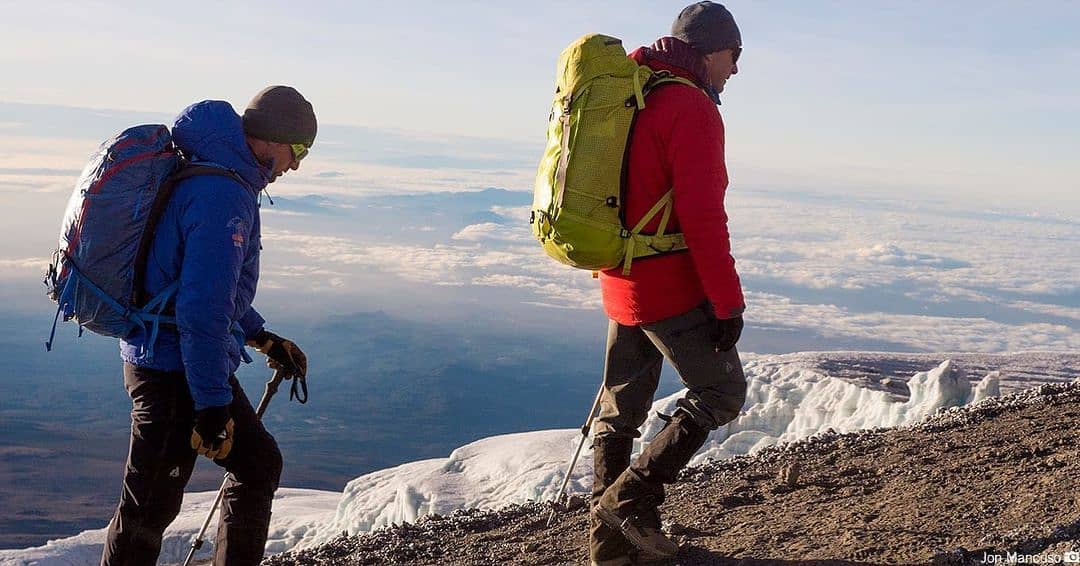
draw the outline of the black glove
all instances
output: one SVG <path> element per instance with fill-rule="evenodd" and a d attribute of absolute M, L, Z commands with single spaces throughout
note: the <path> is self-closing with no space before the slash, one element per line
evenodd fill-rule
<path fill-rule="evenodd" d="M 741 316 L 728 319 L 718 319 L 716 322 L 715 332 L 713 338 L 716 352 L 725 352 L 734 348 L 740 337 L 744 326 L 744 322 Z"/>
<path fill-rule="evenodd" d="M 302 378 L 306 377 L 307 367 L 307 359 L 301 349 L 294 343 L 264 329 L 260 331 L 246 343 L 268 357 L 267 366 L 273 369 L 284 370 L 291 373 L 290 377 L 297 377 Z"/>
<path fill-rule="evenodd" d="M 230 416 L 228 406 L 217 406 L 195 411 L 195 423 L 191 439 L 191 447 L 200 454 L 212 459 L 224 459 L 231 451 L 233 440 L 234 423 Z"/>

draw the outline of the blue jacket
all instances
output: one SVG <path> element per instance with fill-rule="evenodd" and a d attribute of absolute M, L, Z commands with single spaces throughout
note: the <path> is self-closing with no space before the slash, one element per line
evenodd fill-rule
<path fill-rule="evenodd" d="M 271 178 L 271 170 L 257 161 L 246 144 L 241 118 L 226 101 L 202 101 L 181 112 L 172 129 L 174 142 L 188 159 L 196 163 L 220 166 L 231 171 L 235 176 L 199 175 L 180 182 L 163 214 L 147 257 L 146 297 L 152 297 L 176 280 L 180 282 L 175 299 L 176 326 L 162 326 L 150 359 L 145 348 L 148 335 L 139 331 L 121 341 L 121 356 L 125 362 L 160 370 L 185 372 L 196 409 L 230 404 L 232 396 L 229 378 L 242 361 L 242 340 L 262 330 L 264 320 L 251 305 L 255 295 L 259 273 L 260 231 L 258 195 Z"/>

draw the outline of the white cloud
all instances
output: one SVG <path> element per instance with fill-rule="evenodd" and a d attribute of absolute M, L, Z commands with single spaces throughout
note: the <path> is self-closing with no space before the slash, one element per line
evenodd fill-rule
<path fill-rule="evenodd" d="M 525 171 L 491 171 L 475 169 L 461 169 L 405 167 L 367 163 L 329 158 L 316 158 L 313 152 L 310 164 L 305 160 L 305 168 L 289 174 L 283 181 L 273 184 L 272 195 L 299 196 L 316 194 L 324 196 L 364 196 L 390 194 L 417 194 L 478 191 L 491 187 L 501 187 L 513 190 L 532 186 L 532 173 Z M 337 175 L 328 178 L 321 174 L 330 169 Z"/>
<path fill-rule="evenodd" d="M 345 238 L 286 232 L 268 231 L 263 234 L 264 241 L 281 249 L 298 253 L 318 262 L 317 265 L 355 266 L 367 269 L 375 269 L 392 273 L 411 281 L 429 283 L 464 283 L 463 271 L 484 253 L 477 248 L 440 245 L 429 247 L 397 245 L 367 245 Z"/>
<path fill-rule="evenodd" d="M 275 265 L 271 264 L 265 264 L 261 269 L 259 284 L 259 289 L 292 290 L 302 289 L 306 292 L 321 293 L 338 293 L 346 286 L 351 277 L 347 271 L 339 269 L 329 269 L 314 265 L 296 264 Z"/>
<path fill-rule="evenodd" d="M 82 170 L 91 154 L 97 149 L 102 140 L 71 138 L 41 137 L 2 137 L 0 141 L 0 168 L 59 168 Z"/>
<path fill-rule="evenodd" d="M 1080 224 L 909 203 L 846 199 L 825 199 L 799 195 L 735 192 L 729 199 L 728 208 L 734 253 L 741 274 L 777 280 L 808 289 L 918 289 L 918 297 L 1004 303 L 1003 292 L 1064 296 L 1080 289 L 1076 276 L 1075 250 L 1080 240 Z"/>
<path fill-rule="evenodd" d="M 285 216 L 290 216 L 297 217 L 310 216 L 310 214 L 305 212 L 296 211 L 282 210 L 271 207 L 264 207 L 260 209 L 260 215 Z"/>
<path fill-rule="evenodd" d="M 533 239 L 527 229 L 518 224 L 506 225 L 488 222 L 470 225 L 453 234 L 452 239 L 460 241 L 474 241 L 495 240 L 519 242 Z"/>
<path fill-rule="evenodd" d="M 31 271 L 44 271 L 51 261 L 49 258 L 37 257 L 27 258 L 0 259 L 0 274 L 6 274 L 9 270 L 22 272 Z"/>
<path fill-rule="evenodd" d="M 1057 317 L 1070 318 L 1080 323 L 1080 308 L 1057 305 L 1050 305 L 1026 301 L 1015 301 L 1017 302 L 1008 303 L 1007 306 L 1021 310 L 1053 316 Z"/>
<path fill-rule="evenodd" d="M 538 299 L 571 308 L 599 308 L 601 299 L 589 272 L 564 267 L 554 263 L 532 246 L 490 249 L 481 244 L 463 245 L 438 244 L 433 246 L 367 245 L 346 238 L 287 232 L 268 231 L 262 235 L 266 244 L 283 253 L 296 253 L 316 263 L 315 271 L 346 271 L 357 268 L 367 272 L 374 270 L 394 275 L 406 281 L 450 287 L 496 287 L 521 290 L 527 293 L 523 301 Z M 289 274 L 307 274 L 303 271 L 293 269 Z"/>
<path fill-rule="evenodd" d="M 1034 350 L 1077 351 L 1080 347 L 1080 334 L 1067 326 L 1041 323 L 1027 324 L 1005 324 L 981 318 L 969 318 L 891 314 L 880 312 L 855 312 L 840 306 L 825 304 L 799 304 L 784 296 L 747 292 L 748 309 L 745 317 L 751 325 L 810 329 L 826 337 L 885 340 L 925 351 L 950 351 L 995 352 Z"/>
<path fill-rule="evenodd" d="M 930 254 L 905 251 L 893 243 L 885 243 L 855 250 L 854 256 L 863 260 L 885 265 L 906 266 L 945 267 L 962 263 L 950 259 Z"/>
<path fill-rule="evenodd" d="M 531 206 L 512 207 L 500 206 L 493 206 L 490 210 L 495 214 L 508 219 L 516 221 L 519 223 L 526 223 L 529 221 L 531 213 Z"/>
<path fill-rule="evenodd" d="M 539 278 L 521 275 L 494 274 L 477 277 L 472 280 L 473 284 L 482 285 L 508 287 L 527 288 L 534 289 L 542 286 L 545 282 Z"/>

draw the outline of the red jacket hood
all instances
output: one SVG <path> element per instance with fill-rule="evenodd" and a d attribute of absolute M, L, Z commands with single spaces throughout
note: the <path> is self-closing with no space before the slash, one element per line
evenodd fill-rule
<path fill-rule="evenodd" d="M 630 53 L 629 57 L 639 64 L 647 66 L 655 71 L 669 71 L 675 75 L 692 81 L 702 88 L 716 104 L 720 104 L 718 93 L 706 82 L 707 72 L 703 58 L 698 51 L 688 44 L 674 37 L 666 36 L 658 39 L 652 46 L 639 48 Z"/>

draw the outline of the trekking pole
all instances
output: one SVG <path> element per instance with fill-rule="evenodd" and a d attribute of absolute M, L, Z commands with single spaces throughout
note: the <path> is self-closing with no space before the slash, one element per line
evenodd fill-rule
<path fill-rule="evenodd" d="M 195 539 L 192 541 L 189 552 L 182 566 L 189 566 L 196 552 L 203 546 L 205 533 L 216 511 L 222 500 L 225 488 L 228 481 L 228 473 L 219 489 L 215 500 Z M 263 395 L 256 411 L 257 419 L 261 419 L 272 397 L 276 393 L 281 382 L 285 379 L 290 378 L 284 370 L 275 370 L 270 380 L 266 382 Z M 295 379 L 303 379 L 301 376 Z"/>
<path fill-rule="evenodd" d="M 566 471 L 558 493 L 553 500 L 553 507 L 546 524 L 546 527 L 550 527 L 551 523 L 555 516 L 558 505 L 564 494 L 573 470 L 580 455 L 580 453 L 591 429 L 592 424 L 604 390 L 604 383 L 601 384 L 584 424 L 581 429 L 581 438 L 569 466 Z"/>

